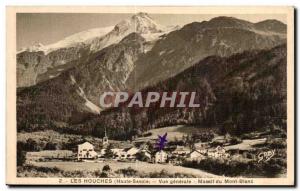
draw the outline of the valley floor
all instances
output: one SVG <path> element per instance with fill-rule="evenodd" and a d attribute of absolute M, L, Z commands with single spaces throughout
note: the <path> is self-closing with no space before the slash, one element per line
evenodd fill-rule
<path fill-rule="evenodd" d="M 133 163 L 127 162 L 123 162 L 109 161 L 107 162 L 37 162 L 31 163 L 31 165 L 39 167 L 57 168 L 64 171 L 101 171 L 105 165 L 109 165 L 112 171 L 114 172 L 120 169 L 124 169 L 131 168 L 141 173 L 147 174 L 152 173 L 158 173 L 164 170 L 169 173 L 175 174 L 176 173 L 182 173 L 191 175 L 195 177 L 204 178 L 208 178 L 219 177 L 201 170 L 195 169 L 179 166 L 174 166 L 170 164 L 155 164 L 144 162 L 142 162 L 138 161 Z"/>

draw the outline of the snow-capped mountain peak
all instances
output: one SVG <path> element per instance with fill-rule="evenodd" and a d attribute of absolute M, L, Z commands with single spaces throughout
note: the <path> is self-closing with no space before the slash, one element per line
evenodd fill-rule
<path fill-rule="evenodd" d="M 137 32 L 142 34 L 147 33 L 154 33 L 163 32 L 163 27 L 155 22 L 147 13 L 139 13 L 135 15 L 131 18 L 135 24 L 135 29 Z"/>
<path fill-rule="evenodd" d="M 153 41 L 157 39 L 162 35 L 166 33 L 170 32 L 176 28 L 174 28 L 166 27 L 159 24 L 154 21 L 147 13 L 142 13 L 142 12 L 134 15 L 127 19 L 123 20 L 117 24 L 116 25 L 112 31 L 102 37 L 97 38 L 93 39 L 90 43 L 90 50 L 95 52 L 100 50 L 112 44 L 118 43 L 125 37 L 131 33 L 135 32 L 141 35 L 145 38 L 146 41 Z"/>
<path fill-rule="evenodd" d="M 96 28 L 95 28 L 80 32 L 67 37 L 57 42 L 51 44 L 45 45 L 38 43 L 35 45 L 27 48 L 23 48 L 19 53 L 24 51 L 35 52 L 43 51 L 46 54 L 59 49 L 61 48 L 65 48 L 74 47 L 79 45 L 84 44 L 91 39 L 98 37 L 100 37 L 106 34 L 111 31 L 114 27 L 112 26 L 108 26 L 110 27 Z"/>
<path fill-rule="evenodd" d="M 158 24 L 146 13 L 137 13 L 130 18 L 122 21 L 117 24 L 114 29 L 115 31 L 118 35 L 127 34 L 133 32 L 140 33 L 138 34 L 156 33 L 163 32 L 162 28 L 164 28 Z"/>
<path fill-rule="evenodd" d="M 108 46 L 119 42 L 126 36 L 131 33 L 135 32 L 140 34 L 148 41 L 152 41 L 158 38 L 158 37 L 175 29 L 175 28 L 166 27 L 156 23 L 147 13 L 141 12 L 134 15 L 127 19 L 123 20 L 114 26 L 105 27 L 101 28 L 95 28 L 80 32 L 67 37 L 57 42 L 50 44 L 46 45 L 38 44 L 31 47 L 25 48 L 18 52 L 19 53 L 24 51 L 35 52 L 43 51 L 46 54 L 59 49 L 63 48 L 67 48 L 87 45 L 92 51 L 97 51 Z"/>
<path fill-rule="evenodd" d="M 23 48 L 22 49 L 20 52 L 26 51 L 33 52 L 45 51 L 47 48 L 41 43 L 38 43 L 34 44 L 35 45 L 29 47 Z"/>
<path fill-rule="evenodd" d="M 102 36 L 106 34 L 112 30 L 113 28 L 113 26 L 108 26 L 110 27 L 96 28 L 95 28 L 80 32 L 67 37 L 64 39 L 55 43 L 49 45 L 46 47 L 50 50 L 53 50 L 58 49 L 64 47 L 64 48 L 69 47 L 75 46 L 81 43 L 84 43 L 90 39 L 94 39 L 93 38 Z"/>

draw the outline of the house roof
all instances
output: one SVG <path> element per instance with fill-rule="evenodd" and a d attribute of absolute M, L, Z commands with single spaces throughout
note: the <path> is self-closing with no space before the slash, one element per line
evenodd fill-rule
<path fill-rule="evenodd" d="M 181 151 L 189 151 L 189 149 L 184 147 L 178 147 L 172 152 Z"/>
<path fill-rule="evenodd" d="M 143 150 L 139 150 L 142 152 L 151 154 L 151 152 L 147 149 L 141 149 Z"/>
<path fill-rule="evenodd" d="M 156 155 L 162 153 L 168 154 L 164 151 L 162 150 L 159 151 L 154 154 Z"/>
<path fill-rule="evenodd" d="M 207 142 L 203 142 L 199 143 L 195 143 L 195 145 L 194 143 L 195 147 L 204 148 L 202 147 L 206 147 L 210 144 Z"/>
<path fill-rule="evenodd" d="M 191 151 L 189 154 L 191 154 L 195 152 L 200 154 L 203 155 L 202 153 L 196 150 Z"/>
<path fill-rule="evenodd" d="M 140 150 L 138 148 L 134 147 L 128 147 L 130 148 L 125 148 L 124 151 L 127 152 L 132 149 Z"/>
<path fill-rule="evenodd" d="M 131 147 L 129 148 L 125 148 L 122 150 L 126 152 L 131 149 Z"/>
<path fill-rule="evenodd" d="M 219 146 L 218 147 L 217 145 L 216 150 L 225 150 L 223 147 Z"/>
<path fill-rule="evenodd" d="M 83 143 L 78 145 L 79 146 L 94 146 L 94 145 L 86 141 L 86 142 Z"/>

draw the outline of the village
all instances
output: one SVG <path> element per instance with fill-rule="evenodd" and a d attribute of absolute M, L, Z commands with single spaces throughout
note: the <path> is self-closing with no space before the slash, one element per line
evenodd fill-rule
<path fill-rule="evenodd" d="M 247 158 L 246 156 L 249 150 L 251 150 L 254 144 L 262 144 L 266 142 L 265 138 L 253 140 L 249 141 L 245 140 L 240 143 L 232 144 L 228 143 L 226 136 L 214 138 L 205 142 L 197 142 L 188 146 L 180 144 L 176 144 L 174 141 L 170 141 L 163 149 L 159 150 L 155 148 L 157 138 L 149 142 L 142 139 L 137 139 L 131 144 L 122 143 L 117 146 L 111 146 L 113 145 L 109 139 L 105 130 L 105 135 L 102 139 L 100 147 L 87 141 L 77 145 L 77 148 L 73 150 L 45 150 L 34 152 L 27 152 L 26 159 L 28 163 L 46 161 L 64 161 L 87 162 L 101 162 L 112 161 L 133 163 L 139 161 L 150 163 L 171 164 L 171 165 L 180 166 L 183 161 L 200 161 L 208 158 L 219 159 L 242 158 Z"/>

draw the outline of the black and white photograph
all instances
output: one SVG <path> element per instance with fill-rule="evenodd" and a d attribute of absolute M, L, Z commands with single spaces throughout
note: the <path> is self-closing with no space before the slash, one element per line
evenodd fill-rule
<path fill-rule="evenodd" d="M 7 144 L 9 184 L 154 185 L 294 185 L 294 80 L 293 25 L 294 7 L 211 7 L 129 7 L 82 7 L 9 7 L 7 16 L 9 33 L 7 37 L 9 51 L 7 77 L 8 99 Z"/>

